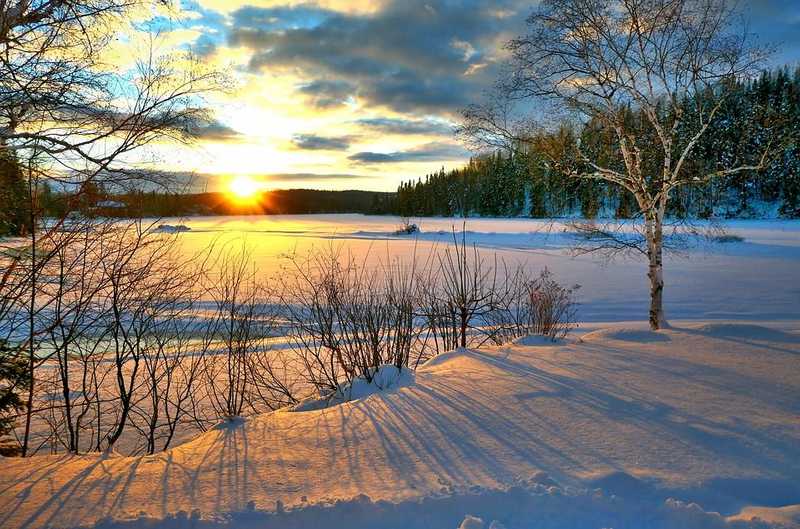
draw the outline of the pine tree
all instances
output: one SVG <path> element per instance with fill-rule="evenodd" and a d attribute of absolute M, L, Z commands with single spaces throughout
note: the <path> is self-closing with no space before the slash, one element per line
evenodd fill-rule
<path fill-rule="evenodd" d="M 4 149 L 0 149 L 0 235 L 23 236 L 30 232 L 30 221 L 28 193 L 28 186 L 18 162 L 11 151 Z"/>
<path fill-rule="evenodd" d="M 17 350 L 11 348 L 4 342 L 0 340 L 0 455 L 10 455 L 14 452 L 13 445 L 3 440 L 15 425 L 17 413 L 25 407 L 20 393 L 26 388 L 29 382 L 29 372 L 27 363 L 23 357 L 19 355 Z"/>
<path fill-rule="evenodd" d="M 630 218 L 637 206 L 631 193 L 602 182 L 577 181 L 565 178 L 555 170 L 555 166 L 582 169 L 573 158 L 578 137 L 583 151 L 606 166 L 614 168 L 619 159 L 614 131 L 600 123 L 591 121 L 577 127 L 564 124 L 555 131 L 538 133 L 508 153 L 496 152 L 473 157 L 465 167 L 449 171 L 442 169 L 422 180 L 403 182 L 397 192 L 398 211 L 405 215 L 458 215 L 555 217 L 578 211 L 591 218 L 602 211 L 613 211 L 616 218 Z M 741 172 L 730 178 L 683 187 L 672 196 L 667 206 L 668 215 L 675 217 L 743 216 L 761 213 L 753 207 L 759 202 L 772 203 L 784 217 L 800 217 L 800 70 L 799 66 L 792 74 L 786 69 L 763 73 L 759 78 L 749 81 L 731 81 L 727 89 L 731 93 L 701 141 L 685 164 L 685 174 L 700 176 L 726 165 L 757 165 L 757 158 L 774 129 L 787 132 L 780 151 L 765 171 Z M 642 111 L 630 106 L 622 110 L 629 129 L 638 131 L 643 146 L 658 144 Z M 651 172 L 664 160 L 656 151 L 643 153 Z M 692 122 L 685 122 L 678 134 L 679 144 L 685 145 L 691 138 Z M 696 102 L 683 101 L 684 115 L 690 115 Z M 694 96 L 701 98 L 713 98 L 711 91 Z M 666 105 L 658 105 L 657 113 L 669 112 Z"/>

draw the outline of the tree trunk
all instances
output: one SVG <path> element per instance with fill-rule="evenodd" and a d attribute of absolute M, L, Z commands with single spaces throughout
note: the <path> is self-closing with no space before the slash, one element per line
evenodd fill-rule
<path fill-rule="evenodd" d="M 28 183 L 31 231 L 31 257 L 30 280 L 31 286 L 29 303 L 28 338 L 28 370 L 29 380 L 26 404 L 25 425 L 21 453 L 22 457 L 28 456 L 31 431 L 35 382 L 35 327 L 37 280 L 37 242 L 36 223 L 35 184 L 32 176 L 29 171 Z"/>
<path fill-rule="evenodd" d="M 466 344 L 467 342 L 466 337 L 468 326 L 468 315 L 466 309 L 462 308 L 460 314 L 460 348 L 466 348 Z"/>
<path fill-rule="evenodd" d="M 651 330 L 658 330 L 668 327 L 663 307 L 663 292 L 664 288 L 663 265 L 663 228 L 660 219 L 656 218 L 648 221 L 647 233 L 648 243 L 648 256 L 649 260 L 648 277 L 650 281 L 650 299 L 649 322 Z"/>

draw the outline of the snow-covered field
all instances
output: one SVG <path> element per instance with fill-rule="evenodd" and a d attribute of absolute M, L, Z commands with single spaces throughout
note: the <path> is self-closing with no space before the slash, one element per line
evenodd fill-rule
<path fill-rule="evenodd" d="M 509 346 L 444 353 L 381 393 L 358 388 L 358 399 L 322 409 L 311 405 L 226 423 L 162 454 L 146 457 L 121 457 L 113 454 L 0 459 L 0 528 L 92 527 L 427 528 L 635 528 L 800 527 L 800 222 L 738 221 L 727 225 L 743 242 L 700 245 L 667 261 L 666 309 L 675 328 L 652 334 L 643 323 L 647 302 L 644 264 L 629 259 L 608 263 L 588 257 L 574 259 L 565 253 L 570 241 L 562 226 L 528 220 L 467 220 L 468 240 L 507 260 L 524 262 L 535 269 L 548 266 L 562 283 L 580 283 L 580 330 L 564 342 L 552 345 L 531 337 Z M 280 272 L 280 254 L 340 243 L 356 255 L 424 255 L 450 239 L 451 219 L 422 219 L 419 239 L 392 237 L 397 218 L 340 216 L 177 219 L 192 229 L 179 235 L 189 251 L 215 240 L 245 237 L 265 278 Z"/>
<path fill-rule="evenodd" d="M 574 240 L 563 224 L 529 219 L 466 219 L 434 218 L 413 219 L 421 228 L 420 235 L 399 237 L 392 235 L 401 223 L 396 217 L 350 215 L 281 215 L 250 217 L 204 217 L 163 222 L 187 225 L 193 231 L 179 235 L 188 251 L 196 251 L 215 241 L 217 245 L 243 238 L 250 247 L 259 269 L 265 278 L 283 273 L 281 256 L 294 251 L 301 255 L 311 248 L 343 246 L 356 257 L 369 256 L 368 261 L 374 262 L 392 255 L 406 260 L 414 253 L 421 262 L 435 249 L 452 243 L 452 229 L 467 228 L 467 242 L 477 244 L 488 258 L 495 254 L 510 263 L 524 263 L 535 271 L 548 266 L 562 284 L 581 284 L 578 319 L 582 321 L 627 321 L 645 319 L 649 300 L 646 266 L 641 259 L 619 259 L 609 262 L 597 256 L 572 257 L 569 252 Z M 800 319 L 800 221 L 737 221 L 723 224 L 730 234 L 743 237 L 745 241 L 721 244 L 698 241 L 687 252 L 666 257 L 665 272 L 666 282 L 665 299 L 667 315 L 671 318 L 716 319 Z"/>
<path fill-rule="evenodd" d="M 768 527 L 777 525 L 751 521 L 752 515 L 799 526 L 800 486 L 800 323 L 762 325 L 680 323 L 674 330 L 653 334 L 639 324 L 604 324 L 584 330 L 582 338 L 555 345 L 524 339 L 518 345 L 447 353 L 434 359 L 399 387 L 326 409 L 300 412 L 283 411 L 223 425 L 188 443 L 152 457 L 79 456 L 5 460 L 0 478 L 0 527 L 247 527 L 446 528 L 479 527 L 534 528 L 659 528 Z"/>

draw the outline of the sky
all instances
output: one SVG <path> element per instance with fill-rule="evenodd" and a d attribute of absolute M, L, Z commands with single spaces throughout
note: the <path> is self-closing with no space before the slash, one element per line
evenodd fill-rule
<path fill-rule="evenodd" d="M 277 0 L 181 0 L 168 19 L 151 19 L 139 25 L 139 33 L 125 40 L 124 47 L 132 47 L 153 36 L 160 48 L 190 50 L 203 62 L 226 73 L 230 82 L 228 90 L 208 95 L 204 103 L 215 111 L 215 120 L 192 146 L 156 146 L 148 149 L 148 161 L 162 170 L 198 173 L 210 191 L 224 187 L 229 179 L 248 174 L 267 188 L 296 188 L 394 190 L 401 181 L 415 179 L 443 167 L 449 169 L 465 164 L 470 154 L 452 133 L 463 107 L 478 100 L 493 83 L 504 60 L 503 43 L 525 31 L 525 20 L 536 0 L 329 0 L 307 1 Z M 762 44 L 775 45 L 774 64 L 800 62 L 800 0 L 743 0 L 743 14 Z M 133 55 L 126 48 L 117 51 L 120 62 Z"/>

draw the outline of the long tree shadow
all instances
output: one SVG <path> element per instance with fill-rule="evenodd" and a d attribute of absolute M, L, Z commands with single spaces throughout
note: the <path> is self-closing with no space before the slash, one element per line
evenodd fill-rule
<path fill-rule="evenodd" d="M 283 498 L 294 498 L 314 487 L 317 495 L 347 491 L 410 489 L 419 495 L 451 495 L 476 483 L 515 485 L 514 481 L 542 470 L 562 484 L 581 484 L 575 477 L 602 468 L 619 473 L 605 484 L 697 501 L 723 511 L 735 501 L 768 504 L 800 503 L 800 450 L 793 436 L 760 429 L 733 407 L 739 398 L 790 414 L 800 409 L 800 395 L 787 395 L 784 387 L 763 387 L 763 380 L 732 369 L 659 354 L 632 354 L 628 348 L 605 342 L 584 342 L 580 354 L 566 344 L 557 356 L 512 347 L 459 353 L 468 359 L 451 372 L 446 369 L 418 371 L 415 385 L 315 412 L 266 416 L 218 427 L 201 440 L 152 457 L 108 459 L 97 457 L 17 522 L 13 514 L 37 488 L 39 493 L 60 460 L 52 460 L 35 472 L 4 487 L 2 494 L 22 487 L 0 518 L 0 525 L 46 525 L 59 521 L 62 514 L 96 520 L 134 509 L 139 501 L 160 501 L 161 516 L 210 506 L 219 513 L 253 509 L 253 498 L 274 503 L 277 512 Z M 639 448 L 645 461 L 658 455 L 648 453 L 647 440 L 658 440 L 680 454 L 742 473 L 721 475 L 694 488 L 653 490 L 627 476 L 629 461 L 609 448 L 608 442 Z M 678 393 L 690 390 L 731 401 L 720 415 L 710 414 L 664 394 L 672 386 Z M 766 344 L 744 342 L 756 354 L 780 353 Z M 313 453 L 313 461 L 291 456 L 294 443 Z M 594 438 L 594 423 L 609 430 Z M 333 469 L 345 469 L 337 482 L 324 482 L 335 478 Z M 659 388 L 646 388 L 648 380 L 659 380 Z M 626 382 L 629 375 L 640 381 L 638 386 Z M 588 425 L 586 430 L 572 427 L 571 422 Z M 741 342 L 747 338 L 714 336 Z M 688 330 L 689 337 L 703 333 Z"/>

